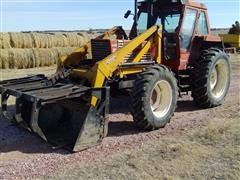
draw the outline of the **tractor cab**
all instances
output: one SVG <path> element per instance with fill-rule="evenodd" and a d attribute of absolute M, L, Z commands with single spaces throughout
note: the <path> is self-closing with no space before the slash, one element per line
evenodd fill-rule
<path fill-rule="evenodd" d="M 205 36 L 210 34 L 209 22 L 208 21 L 207 10 L 205 5 L 186 0 L 147 0 L 143 1 L 135 1 L 135 13 L 134 22 L 130 34 L 130 40 L 136 37 L 154 25 L 161 25 L 163 29 L 163 39 L 163 63 L 177 70 L 186 69 L 187 62 L 189 61 L 189 58 L 193 40 L 196 35 L 201 35 Z"/>

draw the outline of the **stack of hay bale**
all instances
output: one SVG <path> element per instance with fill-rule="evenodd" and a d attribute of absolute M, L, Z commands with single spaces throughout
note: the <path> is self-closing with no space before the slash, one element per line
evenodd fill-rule
<path fill-rule="evenodd" d="M 0 69 L 8 69 L 8 68 L 12 69 L 16 68 L 17 69 L 32 68 L 46 66 L 50 66 L 57 63 L 58 60 L 63 56 L 69 55 L 72 52 L 77 48 L 82 46 L 87 43 L 90 39 L 95 37 L 96 35 L 91 33 L 83 32 L 69 32 L 63 33 L 59 32 L 55 33 L 45 33 L 31 32 L 27 33 L 19 32 L 10 33 L 4 32 L 0 32 Z"/>

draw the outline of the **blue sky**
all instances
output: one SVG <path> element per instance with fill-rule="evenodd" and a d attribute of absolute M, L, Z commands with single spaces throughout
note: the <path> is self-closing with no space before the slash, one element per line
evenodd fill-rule
<path fill-rule="evenodd" d="M 131 28 L 132 18 L 124 19 L 123 16 L 128 9 L 133 10 L 133 0 L 60 0 L 0 0 L 1 31 L 17 31 L 40 30 L 74 30 L 94 28 L 110 28 L 115 25 L 121 25 L 126 29 Z M 207 5 L 209 12 L 209 16 L 212 27 L 230 27 L 236 20 L 240 20 L 240 0 L 200 0 Z"/>

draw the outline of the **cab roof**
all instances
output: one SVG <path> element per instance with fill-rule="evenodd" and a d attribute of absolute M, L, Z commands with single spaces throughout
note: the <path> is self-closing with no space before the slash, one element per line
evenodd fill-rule
<path fill-rule="evenodd" d="M 159 5 L 164 6 L 173 4 L 178 5 L 186 5 L 198 8 L 205 9 L 206 9 L 206 7 L 203 3 L 195 2 L 192 0 L 142 0 L 144 1 L 139 1 L 139 3 L 144 2 L 154 3 Z"/>

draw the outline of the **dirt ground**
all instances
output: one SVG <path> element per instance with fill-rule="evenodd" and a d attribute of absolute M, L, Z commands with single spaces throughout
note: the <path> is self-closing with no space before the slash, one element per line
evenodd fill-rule
<path fill-rule="evenodd" d="M 225 102 L 222 106 L 215 108 L 204 110 L 200 109 L 195 105 L 190 96 L 185 96 L 179 100 L 177 109 L 174 116 L 169 124 L 164 128 L 156 131 L 148 132 L 139 131 L 132 121 L 132 117 L 127 106 L 127 98 L 115 99 L 111 100 L 109 131 L 108 135 L 103 141 L 101 145 L 92 148 L 78 153 L 72 154 L 62 149 L 54 150 L 47 144 L 37 137 L 23 130 L 12 124 L 0 115 L 0 179 L 44 179 L 48 178 L 53 179 L 211 179 L 239 179 L 240 175 L 240 101 L 240 56 L 231 56 L 232 72 L 232 80 L 230 89 Z M 54 72 L 54 67 L 25 70 L 1 70 L 0 79 L 5 79 L 25 76 L 32 74 L 41 73 L 50 74 Z"/>

